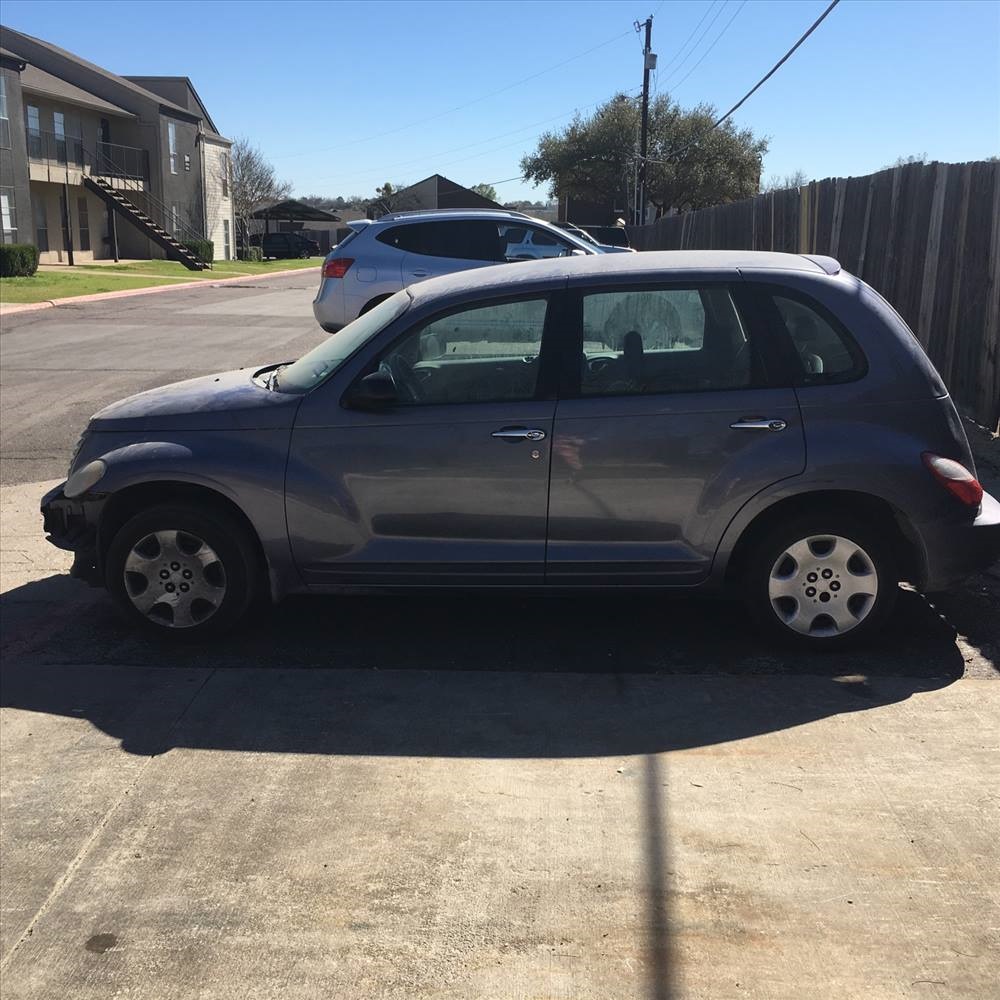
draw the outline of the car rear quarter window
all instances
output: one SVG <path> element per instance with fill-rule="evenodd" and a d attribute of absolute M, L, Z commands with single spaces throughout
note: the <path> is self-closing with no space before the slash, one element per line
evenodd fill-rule
<path fill-rule="evenodd" d="M 794 348 L 796 375 L 796 384 L 807 385 L 827 384 L 851 381 L 865 373 L 865 362 L 858 346 L 837 320 L 818 304 L 798 295 L 792 296 L 773 291 L 772 299 L 781 323 Z"/>

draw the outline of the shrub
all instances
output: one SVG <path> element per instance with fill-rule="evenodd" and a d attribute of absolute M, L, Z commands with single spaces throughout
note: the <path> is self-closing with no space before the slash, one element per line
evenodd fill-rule
<path fill-rule="evenodd" d="M 263 255 L 262 248 L 258 246 L 244 248 L 240 259 L 251 262 L 259 262 L 263 261 Z"/>
<path fill-rule="evenodd" d="M 39 251 L 36 246 L 28 244 L 0 244 L 0 276 L 6 277 L 25 276 L 33 276 L 37 270 L 39 259 Z"/>
<path fill-rule="evenodd" d="M 205 263 L 212 263 L 214 260 L 214 242 L 206 239 L 194 239 L 182 241 L 182 245 L 189 251 L 194 254 L 197 259 Z"/>

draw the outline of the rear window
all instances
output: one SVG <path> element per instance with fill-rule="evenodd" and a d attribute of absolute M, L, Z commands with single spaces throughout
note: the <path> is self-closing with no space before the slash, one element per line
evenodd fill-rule
<path fill-rule="evenodd" d="M 792 297 L 775 293 L 772 297 L 778 313 L 794 348 L 800 369 L 799 376 L 801 385 L 827 384 L 854 380 L 864 374 L 865 364 L 863 356 L 854 341 L 833 317 L 818 305 L 797 297 Z"/>

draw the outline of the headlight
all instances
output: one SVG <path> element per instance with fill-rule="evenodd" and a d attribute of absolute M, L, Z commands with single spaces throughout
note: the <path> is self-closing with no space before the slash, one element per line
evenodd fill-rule
<path fill-rule="evenodd" d="M 68 498 L 75 498 L 87 492 L 102 478 L 106 471 L 106 464 L 100 460 L 95 460 L 85 465 L 70 476 L 63 488 L 63 494 Z"/>

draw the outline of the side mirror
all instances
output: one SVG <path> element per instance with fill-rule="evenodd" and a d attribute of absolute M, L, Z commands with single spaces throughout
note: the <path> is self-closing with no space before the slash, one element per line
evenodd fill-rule
<path fill-rule="evenodd" d="M 588 256 L 587 255 L 586 251 L 576 248 L 566 247 L 559 256 L 566 257 Z"/>
<path fill-rule="evenodd" d="M 376 371 L 362 378 L 351 390 L 346 400 L 348 408 L 369 411 L 378 411 L 388 409 L 398 402 L 398 395 L 395 384 L 390 374 L 384 371 Z"/>

